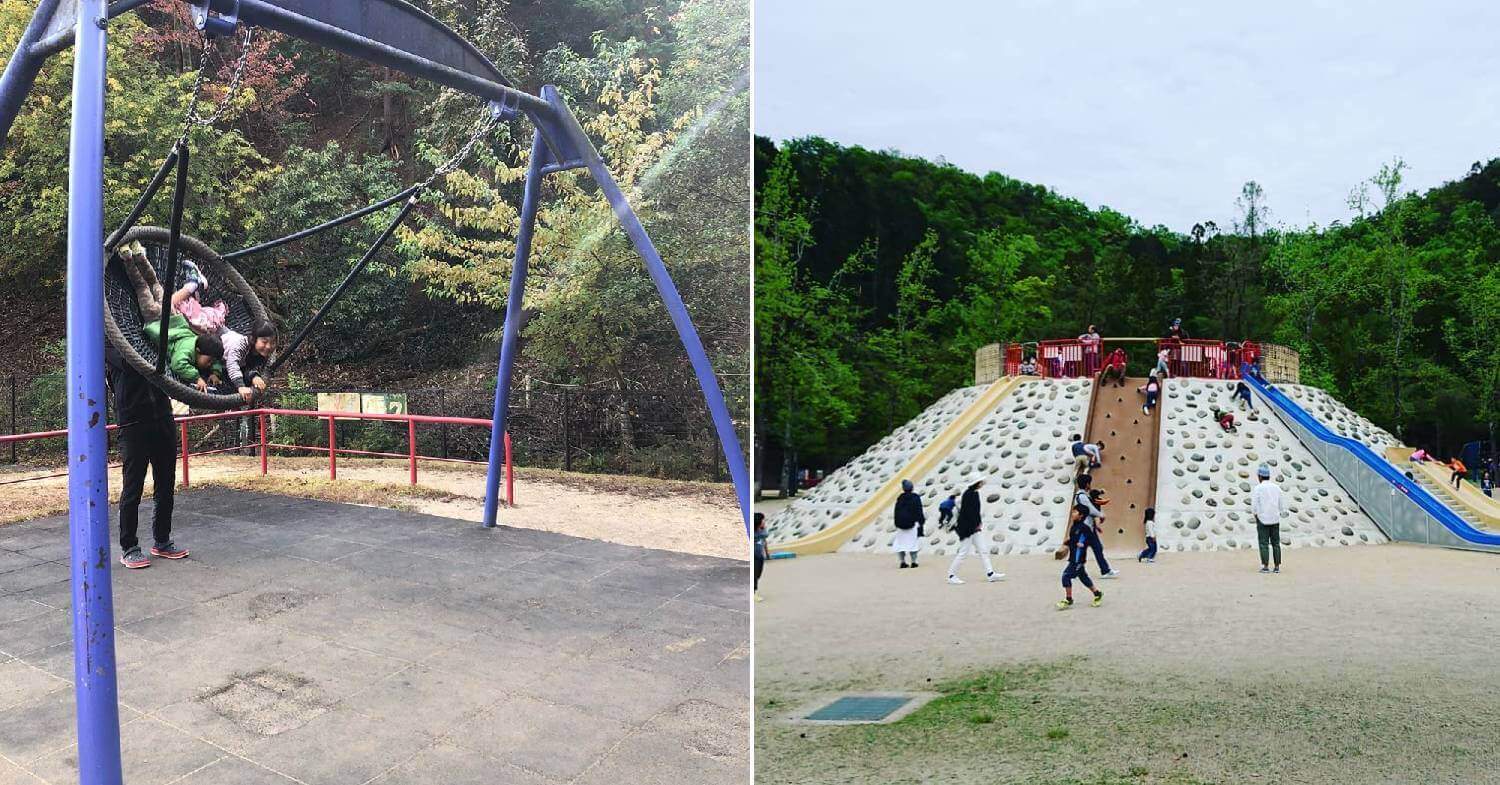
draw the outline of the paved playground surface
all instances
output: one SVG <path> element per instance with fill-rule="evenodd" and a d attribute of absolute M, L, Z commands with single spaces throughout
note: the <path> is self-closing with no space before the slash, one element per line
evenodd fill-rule
<path fill-rule="evenodd" d="M 749 764 L 748 563 L 503 527 L 488 532 L 469 522 L 383 509 L 223 490 L 196 490 L 179 495 L 174 536 L 193 556 L 135 572 L 113 567 L 123 751 L 127 782 L 230 785 L 288 783 L 742 783 Z M 0 526 L 0 785 L 77 782 L 67 530 L 64 517 Z M 142 534 L 149 539 L 149 503 L 142 506 Z"/>
<path fill-rule="evenodd" d="M 895 555 L 839 554 L 772 561 L 766 569 L 756 610 L 757 783 L 953 782 L 958 783 L 1293 783 L 1500 782 L 1500 706 L 1493 694 L 1500 677 L 1500 558 L 1489 554 L 1392 544 L 1359 548 L 1302 548 L 1285 551 L 1286 573 L 1262 576 L 1253 551 L 1165 554 L 1153 566 L 1118 557 L 1122 579 L 1101 581 L 1105 603 L 1058 611 L 1060 562 L 1037 556 L 997 559 L 1006 581 L 987 585 L 972 558 L 964 566 L 962 587 L 944 583 L 947 559 L 928 558 L 918 570 L 897 570 Z M 800 707 L 846 692 L 925 691 L 992 674 L 1003 688 L 960 688 L 946 706 L 935 703 L 896 724 L 872 727 L 812 727 L 783 721 Z"/>

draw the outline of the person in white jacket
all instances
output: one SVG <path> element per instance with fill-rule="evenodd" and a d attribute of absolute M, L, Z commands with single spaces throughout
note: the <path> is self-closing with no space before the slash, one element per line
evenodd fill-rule
<path fill-rule="evenodd" d="M 1282 559 L 1279 526 L 1281 520 L 1287 512 L 1283 491 L 1278 484 L 1271 480 L 1271 471 L 1269 465 L 1263 464 L 1258 467 L 1259 484 L 1250 493 L 1250 503 L 1256 521 L 1261 564 L 1260 573 L 1280 572 Z M 1268 566 L 1274 554 L 1274 568 Z"/>

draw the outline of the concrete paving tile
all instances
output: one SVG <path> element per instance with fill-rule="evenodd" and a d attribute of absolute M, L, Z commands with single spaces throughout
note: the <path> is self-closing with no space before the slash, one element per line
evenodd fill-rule
<path fill-rule="evenodd" d="M 441 782 L 445 785 L 547 785 L 556 781 L 452 744 L 440 742 L 378 778 L 370 785 L 430 785 L 435 782 Z"/>
<path fill-rule="evenodd" d="M 686 699 L 690 683 L 679 676 L 635 670 L 608 663 L 591 663 L 588 667 L 559 670 L 540 678 L 524 691 L 552 703 L 570 706 L 637 726 L 664 711 L 671 710 Z"/>
<path fill-rule="evenodd" d="M 14 594 L 0 597 L 0 625 L 21 621 L 56 612 L 54 608 L 19 594 Z"/>
<path fill-rule="evenodd" d="M 68 569 L 65 564 L 50 562 L 39 562 L 0 574 L 0 596 L 24 591 L 59 581 L 65 581 L 68 577 Z"/>
<path fill-rule="evenodd" d="M 0 664 L 0 710 L 4 709 L 42 697 L 54 691 L 69 689 L 72 682 L 52 675 L 21 660 L 12 660 Z"/>
<path fill-rule="evenodd" d="M 304 726 L 265 740 L 251 749 L 245 757 L 310 785 L 346 785 L 365 782 L 430 746 L 435 741 L 433 737 L 406 726 L 375 719 L 344 709 L 336 709 L 315 718 Z"/>
<path fill-rule="evenodd" d="M 586 581 L 594 579 L 620 566 L 619 562 L 615 562 L 550 552 L 522 562 L 515 566 L 515 570 L 540 574 L 563 579 Z"/>
<path fill-rule="evenodd" d="M 634 785 L 680 785 L 685 781 L 698 785 L 742 785 L 751 779 L 747 747 L 744 759 L 719 759 L 702 754 L 687 747 L 674 738 L 653 733 L 636 733 L 618 746 L 604 759 L 575 781 L 581 785 L 614 785 L 628 781 Z"/>
<path fill-rule="evenodd" d="M 165 785 L 224 756 L 221 751 L 187 734 L 148 717 L 121 724 L 121 749 L 122 769 L 125 780 L 133 785 Z M 77 745 L 70 745 L 35 762 L 34 769 L 43 779 L 55 783 L 77 782 L 78 776 Z"/>
<path fill-rule="evenodd" d="M 459 731 L 450 735 L 449 740 L 467 749 L 489 755 L 541 775 L 567 781 L 583 772 L 628 735 L 630 726 L 596 714 L 531 698 L 519 697 L 498 705 L 465 724 L 470 732 Z"/>
<path fill-rule="evenodd" d="M 0 651 L 15 657 L 22 657 L 62 642 L 72 640 L 72 627 L 71 618 L 67 613 L 53 612 L 46 615 L 0 624 Z"/>
<path fill-rule="evenodd" d="M 343 701 L 342 706 L 369 717 L 417 729 L 436 737 L 441 736 L 467 718 L 496 701 L 490 694 L 488 678 L 482 673 L 463 674 L 417 665 L 400 671 Z"/>
<path fill-rule="evenodd" d="M 50 560 L 55 557 L 43 557 L 28 555 L 24 553 L 2 550 L 0 554 L 0 573 L 10 572 L 25 567 L 33 566 Z M 45 548 L 52 546 L 41 546 Z"/>
<path fill-rule="evenodd" d="M 675 675 L 695 681 L 715 667 L 738 648 L 737 644 L 712 639 L 706 635 L 690 633 L 686 635 L 642 628 L 632 628 L 619 631 L 596 643 L 586 654 L 590 660 L 613 663 L 635 669 Z"/>
<path fill-rule="evenodd" d="M 296 781 L 251 762 L 238 757 L 226 756 L 216 762 L 192 773 L 172 785 L 295 785 Z"/>

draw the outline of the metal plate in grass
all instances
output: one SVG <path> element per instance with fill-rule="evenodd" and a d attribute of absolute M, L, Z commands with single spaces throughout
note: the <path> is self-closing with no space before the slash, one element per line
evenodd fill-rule
<path fill-rule="evenodd" d="M 926 693 L 877 693 L 873 694 L 845 695 L 798 714 L 793 721 L 813 723 L 835 724 L 888 723 L 900 719 L 936 696 Z"/>

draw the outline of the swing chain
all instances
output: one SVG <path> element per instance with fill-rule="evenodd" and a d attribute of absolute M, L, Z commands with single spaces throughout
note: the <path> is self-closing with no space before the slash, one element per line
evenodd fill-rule
<path fill-rule="evenodd" d="M 476 123 L 475 129 L 470 137 L 460 150 L 447 161 L 435 169 L 429 177 L 417 185 L 415 190 L 419 193 L 424 191 L 440 178 L 456 170 L 461 164 L 472 152 L 477 145 L 498 123 L 500 118 L 493 114 L 488 114 Z"/>
<path fill-rule="evenodd" d="M 206 118 L 198 114 L 197 108 L 201 98 L 203 85 L 208 81 L 208 54 L 212 37 L 205 33 L 201 37 L 201 42 L 198 73 L 196 77 L 182 132 L 179 137 L 179 144 L 186 142 L 192 127 L 210 127 L 216 124 L 239 91 L 243 78 L 253 37 L 254 28 L 245 26 L 241 42 L 241 53 L 224 96 L 215 108 L 212 114 Z"/>

